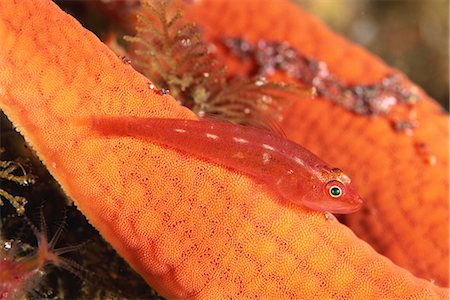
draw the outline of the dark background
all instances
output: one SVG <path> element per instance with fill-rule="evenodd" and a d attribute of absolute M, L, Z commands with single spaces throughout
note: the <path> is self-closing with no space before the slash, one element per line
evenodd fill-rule
<path fill-rule="evenodd" d="M 382 58 L 390 65 L 401 70 L 416 83 L 425 89 L 427 93 L 437 100 L 448 110 L 449 104 L 449 0 L 295 0 L 304 8 L 320 18 L 337 32 L 360 44 Z"/>

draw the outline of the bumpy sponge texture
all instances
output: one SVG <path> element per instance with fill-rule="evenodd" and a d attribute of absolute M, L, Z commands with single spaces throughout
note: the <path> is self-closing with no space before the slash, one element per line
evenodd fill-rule
<path fill-rule="evenodd" d="M 420 100 L 414 111 L 417 115 L 418 128 L 414 129 L 413 136 L 408 136 L 393 129 L 389 119 L 382 116 L 360 116 L 344 109 L 326 98 L 315 98 L 293 99 L 293 105 L 286 110 L 284 122 L 282 126 L 288 137 L 314 152 L 331 165 L 338 166 L 350 175 L 356 188 L 366 202 L 365 210 L 348 216 L 346 220 L 353 231 L 380 252 L 418 276 L 434 280 L 441 285 L 448 286 L 449 274 L 449 124 L 448 115 L 431 99 L 419 89 Z M 349 84 L 363 84 L 379 82 L 388 75 L 399 73 L 365 50 L 330 31 L 322 22 L 288 1 L 265 1 L 263 7 L 259 1 L 246 0 L 235 6 L 234 1 L 204 1 L 186 7 L 189 17 L 201 26 L 208 40 L 217 43 L 217 57 L 229 67 L 230 74 L 248 74 L 250 63 L 241 61 L 222 48 L 220 41 L 225 37 L 241 37 L 253 43 L 261 39 L 272 41 L 286 41 L 300 53 L 327 64 L 329 71 L 340 80 Z M 433 165 L 427 164 L 428 155 L 434 155 L 437 163 Z M 428 149 L 424 152 L 420 149 L 423 144 Z M 404 86 L 411 86 L 405 78 Z"/>
<path fill-rule="evenodd" d="M 22 1 L 7 0 L 0 2 L 0 95 L 0 106 L 35 149 L 50 171 L 90 221 L 126 260 L 162 295 L 173 298 L 224 298 L 228 297 L 281 298 L 393 298 L 446 298 L 448 291 L 416 277 L 377 253 L 333 217 L 322 213 L 316 213 L 285 203 L 251 179 L 221 167 L 145 141 L 128 137 L 108 138 L 94 133 L 88 124 L 91 116 L 114 115 L 195 118 L 189 111 L 181 107 L 169 96 L 162 96 L 148 88 L 147 80 L 117 58 L 91 34 L 47 0 Z"/>

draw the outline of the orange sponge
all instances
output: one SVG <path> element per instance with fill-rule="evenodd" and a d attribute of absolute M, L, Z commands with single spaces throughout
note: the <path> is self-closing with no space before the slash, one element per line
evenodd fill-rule
<path fill-rule="evenodd" d="M 356 298 L 447 298 L 448 290 L 416 277 L 377 253 L 329 214 L 313 212 L 294 205 L 280 203 L 266 188 L 247 177 L 215 165 L 136 138 L 124 137 L 107 137 L 93 133 L 83 120 L 89 117 L 114 115 L 183 118 L 195 118 L 188 110 L 179 106 L 169 95 L 161 95 L 148 88 L 147 80 L 121 61 L 92 34 L 83 29 L 74 19 L 61 12 L 54 4 L 46 0 L 22 1 L 2 0 L 0 7 L 0 106 L 26 138 L 63 188 L 89 220 L 125 259 L 162 295 L 172 298 L 233 298 L 242 297 L 265 298 Z"/>
<path fill-rule="evenodd" d="M 433 280 L 448 287 L 449 273 L 449 122 L 448 115 L 431 99 L 419 89 L 419 102 L 414 108 L 418 125 L 411 136 L 397 132 L 392 127 L 391 118 L 382 116 L 361 116 L 342 108 L 325 97 L 310 99 L 294 99 L 293 105 L 286 110 L 283 129 L 291 139 L 311 150 L 329 163 L 341 168 L 350 175 L 366 203 L 366 209 L 358 213 L 348 216 L 346 220 L 351 229 L 359 236 L 368 242 L 378 251 L 418 276 Z M 230 74 L 247 74 L 249 69 L 248 63 L 243 63 L 223 49 L 223 37 L 241 37 L 254 44 L 259 40 L 286 42 L 300 53 L 314 60 L 326 63 L 329 71 L 342 82 L 355 85 L 379 82 L 391 74 L 399 74 L 367 51 L 332 32 L 318 19 L 304 12 L 296 5 L 287 1 L 264 1 L 264 6 L 259 1 L 245 0 L 236 5 L 233 1 L 204 1 L 186 7 L 188 17 L 202 27 L 208 40 L 217 43 L 217 57 L 230 67 Z M 412 84 L 405 79 L 400 83 L 408 86 Z"/>

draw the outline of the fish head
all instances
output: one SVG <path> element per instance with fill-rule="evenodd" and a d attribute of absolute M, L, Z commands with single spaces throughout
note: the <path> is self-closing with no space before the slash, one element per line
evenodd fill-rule
<path fill-rule="evenodd" d="M 326 211 L 338 214 L 344 214 L 356 212 L 362 207 L 363 201 L 351 184 L 351 180 L 344 172 L 337 168 L 331 168 L 327 166 L 322 166 L 317 169 L 315 176 L 316 183 L 313 186 L 310 193 L 306 194 L 302 200 L 302 204 L 307 207 L 314 210 Z"/>

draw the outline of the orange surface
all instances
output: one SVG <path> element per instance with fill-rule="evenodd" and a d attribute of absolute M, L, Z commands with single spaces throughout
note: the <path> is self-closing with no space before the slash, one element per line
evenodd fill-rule
<path fill-rule="evenodd" d="M 93 35 L 47 0 L 2 0 L 0 7 L 0 106 L 34 148 L 51 172 L 89 220 L 125 259 L 159 292 L 166 297 L 223 298 L 227 297 L 304 298 L 338 298 L 353 299 L 381 298 L 446 299 L 449 291 L 412 275 L 376 252 L 330 215 L 309 211 L 293 205 L 284 205 L 275 195 L 245 176 L 138 139 L 126 138 L 106 138 L 93 134 L 84 120 L 95 115 L 115 115 L 194 118 L 189 111 L 181 107 L 169 96 L 162 96 L 149 89 L 146 79 L 120 60 Z"/>
<path fill-rule="evenodd" d="M 448 286 L 449 258 L 449 148 L 449 118 L 426 94 L 421 94 L 422 100 L 417 108 L 419 126 L 412 137 L 394 131 L 386 118 L 358 116 L 324 99 L 297 99 L 292 107 L 287 109 L 283 129 L 290 138 L 314 152 L 327 162 L 341 168 L 348 173 L 366 203 L 365 211 L 346 217 L 350 228 L 359 236 L 370 243 L 378 251 L 420 277 L 435 280 L 438 284 Z M 187 6 L 188 16 L 203 28 L 209 41 L 219 41 L 224 37 L 241 37 L 254 42 L 260 39 L 286 41 L 300 52 L 313 58 L 327 63 L 330 72 L 345 82 L 356 84 L 378 82 L 386 75 L 397 71 L 390 68 L 373 55 L 333 33 L 316 18 L 300 10 L 297 6 L 285 1 L 265 1 L 263 7 L 259 1 L 242 1 L 237 6 L 233 1 L 215 0 L 211 1 L 200 1 L 198 5 Z M 236 58 L 220 50 L 218 57 L 228 65 L 232 66 L 231 73 L 241 73 L 245 70 Z M 437 158 L 437 164 L 433 166 L 424 163 L 424 157 L 417 149 L 417 143 L 425 143 Z"/>

